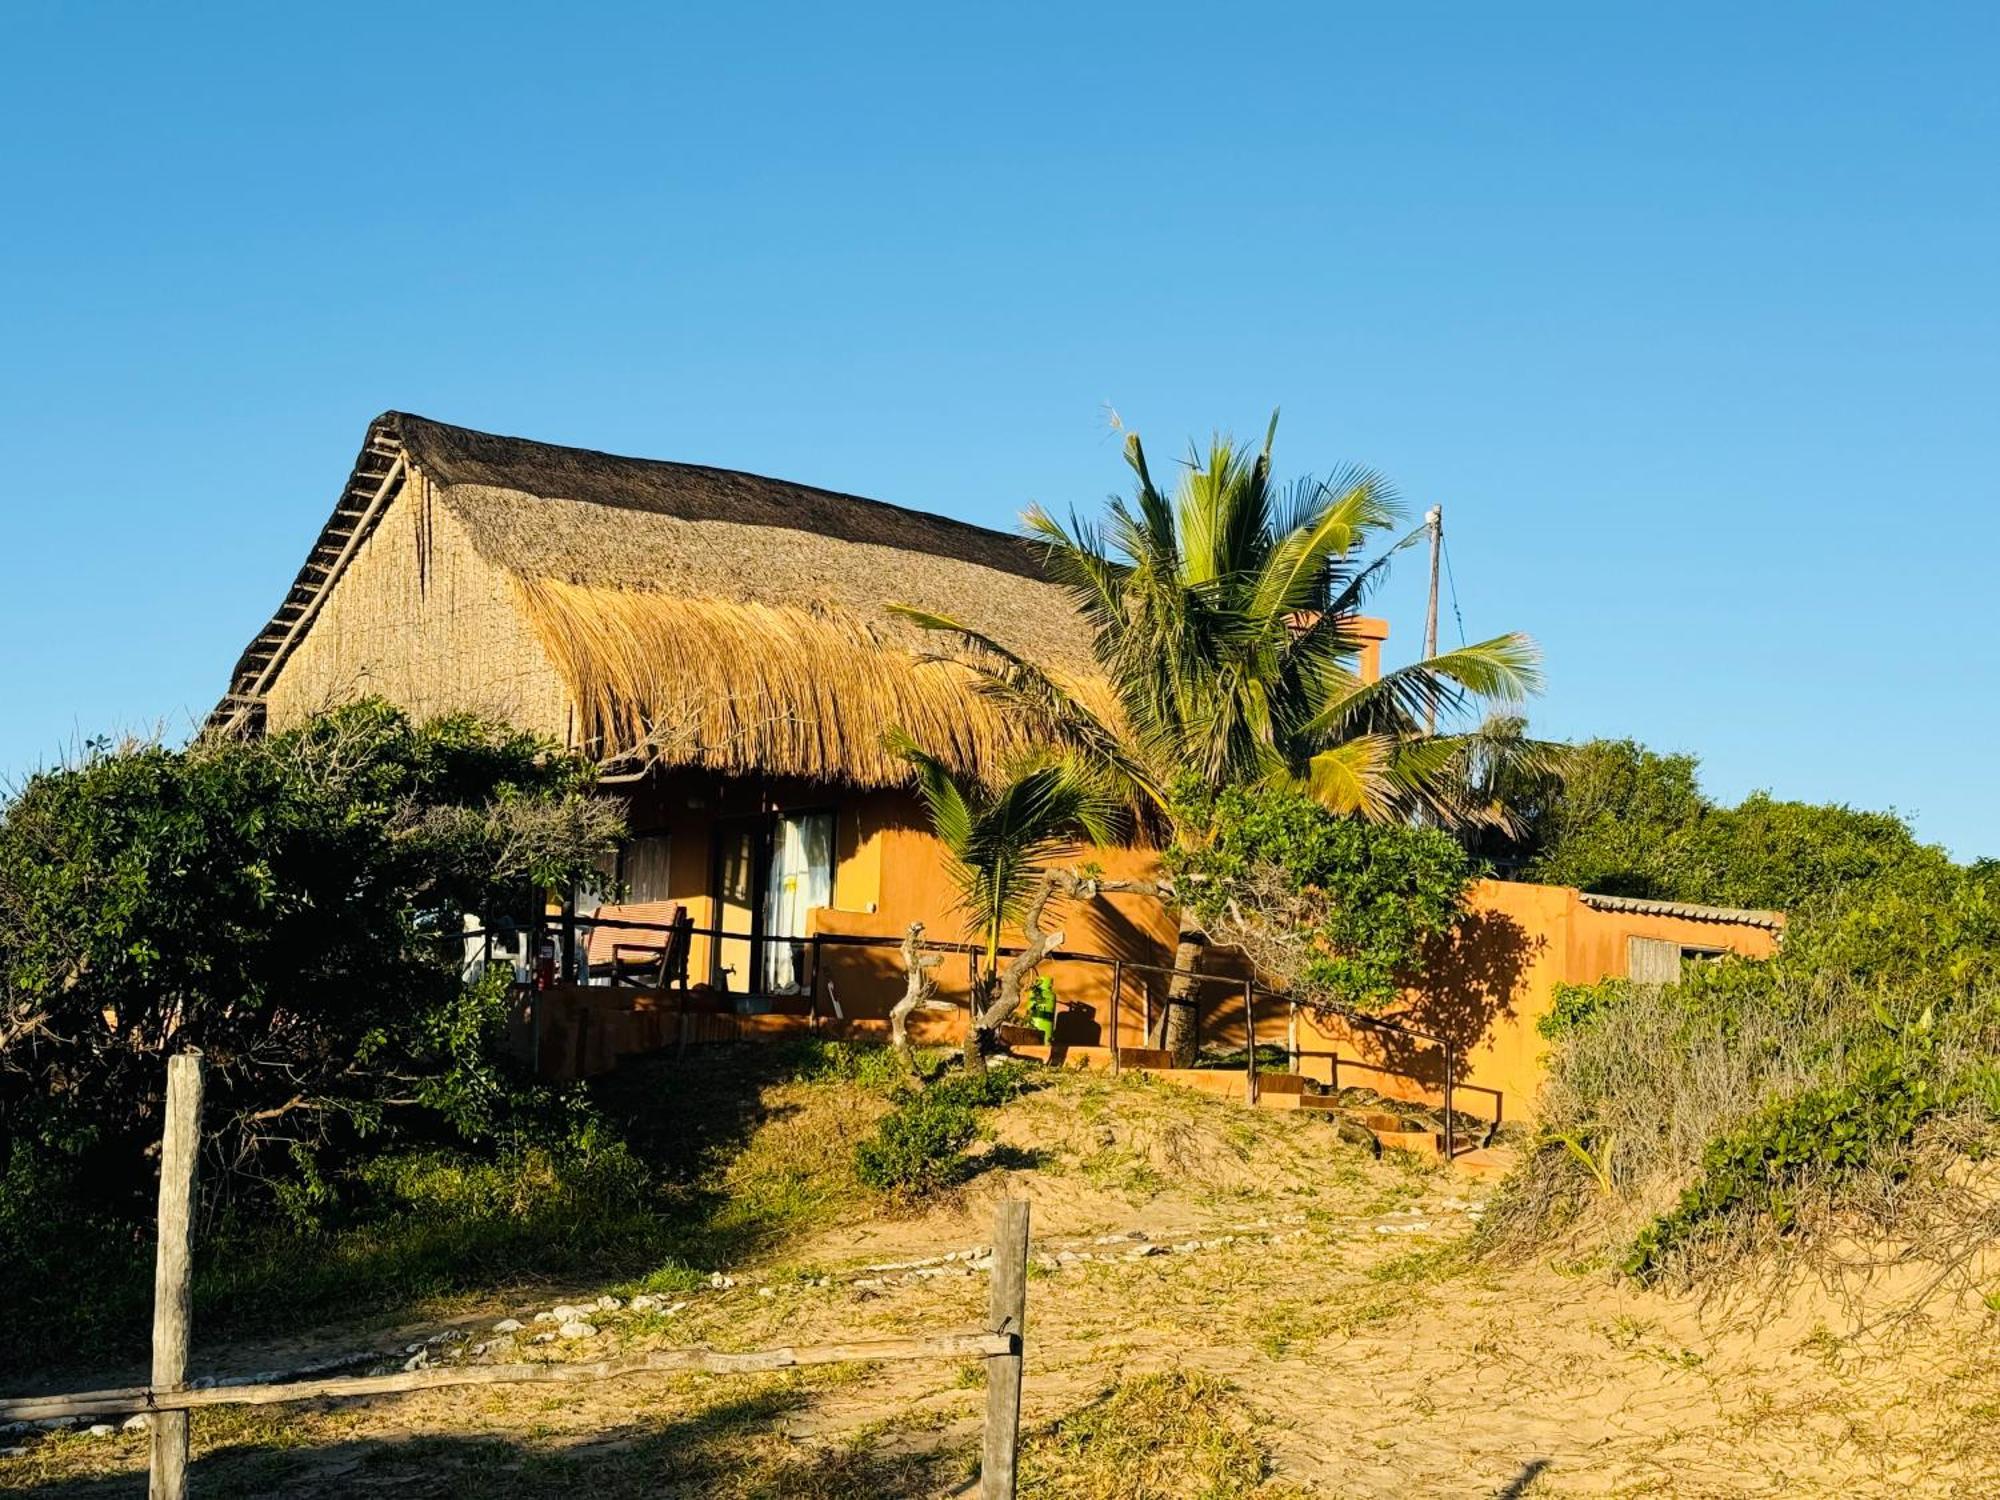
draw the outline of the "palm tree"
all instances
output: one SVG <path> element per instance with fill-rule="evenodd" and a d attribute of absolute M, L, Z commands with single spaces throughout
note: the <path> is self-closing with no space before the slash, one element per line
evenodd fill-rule
<path fill-rule="evenodd" d="M 1207 786 L 1268 782 L 1297 786 L 1335 812 L 1382 821 L 1421 819 L 1456 828 L 1492 816 L 1465 778 L 1470 758 L 1465 737 L 1426 729 L 1435 716 L 1450 718 L 1480 700 L 1517 701 L 1539 687 L 1537 648 L 1523 634 L 1506 634 L 1362 680 L 1354 620 L 1396 553 L 1424 534 L 1419 527 L 1367 561 L 1361 550 L 1396 524 L 1397 508 L 1383 479 L 1357 468 L 1279 488 L 1271 478 L 1275 414 L 1260 451 L 1217 437 L 1205 457 L 1193 449 L 1171 499 L 1153 480 L 1139 436 L 1128 434 L 1124 454 L 1137 479 L 1133 500 L 1114 499 L 1101 524 L 1073 516 L 1066 525 L 1037 506 L 1024 516 L 1025 532 L 1044 546 L 1048 574 L 1067 589 L 1093 633 L 1094 655 L 1115 697 L 1116 713 L 1101 716 L 1036 665 L 952 619 L 899 605 L 898 611 L 922 626 L 955 634 L 968 649 L 980 690 L 1014 706 L 1174 842 L 1198 841 L 1202 833 L 1179 813 L 1188 781 Z M 1192 1052 L 1191 981 L 1176 976 L 1165 1011 L 1165 1043 L 1184 1058 Z M 1175 969 L 1196 969 L 1205 939 L 1183 907 Z"/>
<path fill-rule="evenodd" d="M 950 768 L 895 728 L 888 735 L 890 749 L 908 761 L 934 830 L 947 851 L 960 909 L 982 946 L 966 1043 L 967 1066 L 977 1066 L 988 1049 L 987 1039 L 1018 1005 L 1021 978 L 1061 937 L 1041 932 L 1038 917 L 1058 888 L 1049 881 L 1052 863 L 1074 850 L 1079 839 L 1102 844 L 1115 838 L 1115 800 L 1072 758 L 1032 761 L 1015 767 L 995 789 L 955 778 Z M 1004 927 L 1025 923 L 1030 941 L 1028 949 L 1002 969 L 998 956 Z"/>

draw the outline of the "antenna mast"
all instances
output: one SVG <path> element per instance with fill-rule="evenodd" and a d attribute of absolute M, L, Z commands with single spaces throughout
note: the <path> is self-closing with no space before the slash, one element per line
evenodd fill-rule
<path fill-rule="evenodd" d="M 1432 506 L 1425 516 L 1430 538 L 1430 566 L 1428 603 L 1424 643 L 1424 656 L 1426 660 L 1436 657 L 1442 533 L 1442 506 Z M 1427 733 L 1436 733 L 1436 705 L 1434 701 L 1428 704 L 1426 712 Z"/>

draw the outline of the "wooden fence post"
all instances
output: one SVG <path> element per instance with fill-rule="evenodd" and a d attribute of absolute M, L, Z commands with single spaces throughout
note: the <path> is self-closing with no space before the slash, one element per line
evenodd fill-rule
<path fill-rule="evenodd" d="M 996 1205 L 987 1331 L 1012 1336 L 1014 1353 L 989 1356 L 986 1361 L 987 1401 L 982 1449 L 980 1500 L 1015 1500 L 1017 1459 L 1025 1327 L 1026 1276 L 1029 1241 L 1029 1204 L 1021 1200 L 1006 1200 Z"/>
<path fill-rule="evenodd" d="M 1256 1050 L 1257 1044 L 1254 993 L 1254 980 L 1244 982 L 1244 997 L 1246 1033 L 1246 1105 L 1253 1107 L 1257 1106 L 1259 1095 L 1259 1083 Z"/>
<path fill-rule="evenodd" d="M 190 1329 L 193 1213 L 203 1087 L 202 1064 L 199 1052 L 186 1052 L 169 1058 L 159 1190 L 151 1385 L 157 1391 L 179 1390 L 186 1380 Z M 185 1411 L 154 1411 L 150 1423 L 150 1500 L 184 1500 L 189 1450 L 189 1414 Z"/>

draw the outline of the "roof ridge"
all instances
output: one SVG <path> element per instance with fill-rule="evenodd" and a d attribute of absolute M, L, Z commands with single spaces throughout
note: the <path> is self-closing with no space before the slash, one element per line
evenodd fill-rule
<path fill-rule="evenodd" d="M 482 484 L 546 498 L 681 516 L 693 520 L 724 520 L 810 531 L 844 540 L 864 540 L 962 558 L 968 545 L 977 553 L 967 559 L 1039 579 L 1043 574 L 1040 547 L 1015 533 L 867 496 L 742 469 L 625 454 L 488 432 L 406 412 L 388 411 L 376 421 L 395 432 L 416 465 L 438 485 Z M 661 483 L 675 478 L 685 482 L 677 487 Z"/>

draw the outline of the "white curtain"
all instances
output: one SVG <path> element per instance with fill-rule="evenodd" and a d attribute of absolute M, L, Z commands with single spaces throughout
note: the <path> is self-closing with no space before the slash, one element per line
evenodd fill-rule
<path fill-rule="evenodd" d="M 764 932 L 768 938 L 805 937 L 809 911 L 831 904 L 834 826 L 832 813 L 783 815 L 774 830 L 772 860 L 764 917 Z M 763 943 L 763 989 L 768 993 L 794 993 L 805 976 L 800 972 L 796 946 L 780 940 Z"/>

